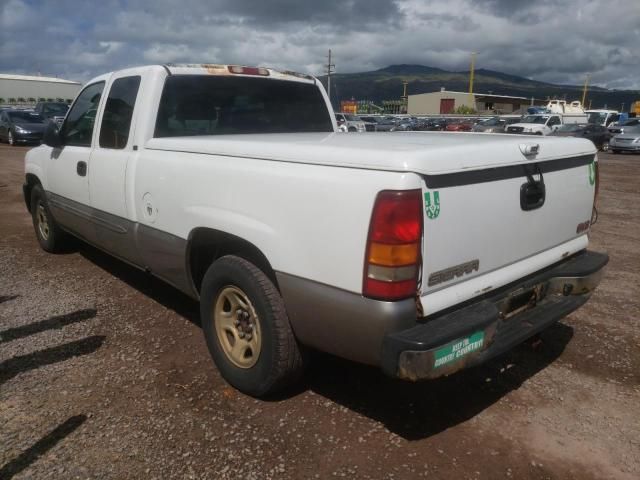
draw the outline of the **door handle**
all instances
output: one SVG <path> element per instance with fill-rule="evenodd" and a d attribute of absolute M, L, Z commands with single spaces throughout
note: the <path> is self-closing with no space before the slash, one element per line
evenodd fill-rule
<path fill-rule="evenodd" d="M 87 163 L 84 161 L 79 161 L 77 164 L 77 168 L 76 170 L 78 175 L 83 177 L 86 176 L 87 170 Z"/>

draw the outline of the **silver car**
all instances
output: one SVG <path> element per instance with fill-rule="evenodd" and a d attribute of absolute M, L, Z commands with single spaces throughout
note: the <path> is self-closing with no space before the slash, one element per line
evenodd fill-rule
<path fill-rule="evenodd" d="M 335 115 L 338 127 L 341 131 L 350 132 L 363 132 L 367 131 L 366 123 L 357 116 L 352 114 L 342 113 L 336 113 Z"/>
<path fill-rule="evenodd" d="M 625 121 L 622 125 L 613 124 L 608 127 L 611 134 L 615 135 L 622 134 L 627 132 L 629 128 L 635 128 L 640 125 L 640 118 L 630 118 Z"/>
<path fill-rule="evenodd" d="M 612 153 L 629 152 L 640 152 L 640 125 L 629 127 L 625 126 L 624 133 L 613 136 L 609 143 L 609 148 Z"/>
<path fill-rule="evenodd" d="M 481 121 L 474 125 L 472 131 L 476 132 L 493 133 L 505 133 L 506 127 L 511 124 L 519 122 L 521 118 L 520 116 L 495 116 Z"/>

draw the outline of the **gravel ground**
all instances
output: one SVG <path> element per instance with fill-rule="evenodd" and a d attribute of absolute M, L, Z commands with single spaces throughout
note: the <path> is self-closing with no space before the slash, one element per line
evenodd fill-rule
<path fill-rule="evenodd" d="M 39 249 L 21 195 L 23 147 L 0 146 L 0 479 L 31 479 L 48 478 L 153 479 L 190 478 L 354 478 L 567 479 L 640 479 L 640 189 L 640 156 L 601 154 L 600 218 L 592 233 L 592 249 L 608 251 L 612 258 L 603 283 L 587 305 L 542 334 L 542 343 L 528 343 L 485 365 L 447 378 L 416 385 L 388 379 L 375 369 L 317 354 L 304 380 L 297 388 L 269 401 L 256 401 L 227 386 L 211 363 L 200 329 L 196 304 L 168 286 L 83 244 L 69 254 L 49 255 Z"/>

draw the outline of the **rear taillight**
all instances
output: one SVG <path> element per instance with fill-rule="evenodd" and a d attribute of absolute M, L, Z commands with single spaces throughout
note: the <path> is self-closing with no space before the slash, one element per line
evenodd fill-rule
<path fill-rule="evenodd" d="M 591 228 L 597 221 L 598 216 L 597 207 L 597 203 L 599 192 L 599 185 L 600 181 L 599 176 L 599 168 L 598 161 L 594 161 L 593 164 L 594 171 L 593 172 L 595 186 L 594 184 L 594 194 L 592 212 L 591 218 L 589 224 Z"/>
<path fill-rule="evenodd" d="M 420 265 L 423 228 L 422 199 L 420 190 L 407 190 L 405 191 L 382 191 L 377 195 L 370 224 L 365 260 L 363 290 L 364 296 L 382 300 L 397 300 L 411 297 L 416 294 Z"/>
<path fill-rule="evenodd" d="M 248 75 L 267 76 L 271 75 L 267 69 L 260 67 L 253 67 L 239 66 L 233 65 L 235 66 L 228 66 L 228 70 L 230 73 Z"/>
<path fill-rule="evenodd" d="M 598 161 L 594 161 L 595 179 L 595 183 L 594 204 L 594 208 L 595 206 L 596 208 L 599 191 L 599 182 L 600 184 L 599 176 L 599 163 Z"/>

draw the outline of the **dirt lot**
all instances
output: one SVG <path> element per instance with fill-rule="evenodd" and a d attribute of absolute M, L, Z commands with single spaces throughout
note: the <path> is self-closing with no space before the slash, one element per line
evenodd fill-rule
<path fill-rule="evenodd" d="M 39 249 L 21 196 L 22 161 L 26 148 L 0 145 L 0 479 L 70 478 L 124 479 L 129 478 L 398 478 L 640 479 L 640 323 L 640 155 L 601 155 L 600 218 L 592 233 L 592 248 L 609 252 L 611 259 L 605 280 L 586 306 L 544 333 L 537 349 L 528 344 L 484 366 L 431 383 L 409 384 L 388 379 L 376 370 L 319 354 L 299 387 L 272 401 L 257 401 L 228 388 L 210 361 L 198 323 L 197 305 L 176 291 L 84 244 L 65 255 L 48 255 Z"/>

